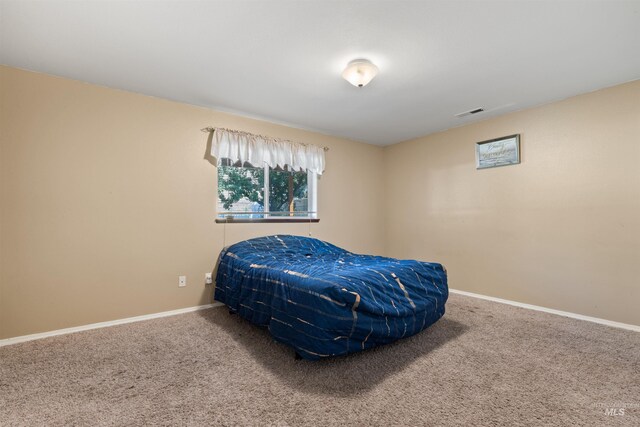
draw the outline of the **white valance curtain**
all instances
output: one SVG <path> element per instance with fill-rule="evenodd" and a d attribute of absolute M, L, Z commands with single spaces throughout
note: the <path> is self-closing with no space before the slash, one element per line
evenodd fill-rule
<path fill-rule="evenodd" d="M 324 148 L 313 145 L 309 145 L 281 139 L 272 138 L 240 131 L 231 130 L 222 128 L 214 128 L 211 155 L 218 159 L 227 158 L 234 162 L 247 162 L 254 166 L 260 166 L 265 163 L 274 168 L 278 166 L 283 167 L 287 165 L 296 170 L 308 170 L 321 175 L 325 167 L 325 155 Z"/>

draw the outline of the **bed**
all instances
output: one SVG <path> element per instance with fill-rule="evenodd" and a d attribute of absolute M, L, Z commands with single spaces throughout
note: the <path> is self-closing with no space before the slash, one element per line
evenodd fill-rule
<path fill-rule="evenodd" d="M 313 360 L 360 351 L 413 335 L 433 324 L 444 314 L 448 293 L 446 270 L 441 264 L 357 254 L 352 253 L 331 244 L 314 238 L 289 235 L 275 235 L 242 241 L 223 249 L 219 255 L 214 298 L 228 306 L 230 311 L 256 324 L 268 327 L 273 338 L 294 348 L 298 357 Z"/>

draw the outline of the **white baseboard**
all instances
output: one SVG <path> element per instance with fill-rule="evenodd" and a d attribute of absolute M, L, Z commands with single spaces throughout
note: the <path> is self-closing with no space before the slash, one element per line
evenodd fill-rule
<path fill-rule="evenodd" d="M 0 347 L 39 339 L 89 330 L 107 327 L 124 324 L 165 317 L 192 312 L 224 305 L 217 301 L 216 303 L 191 307 L 162 312 L 126 318 L 74 327 L 39 333 L 9 338 L 0 340 Z"/>
<path fill-rule="evenodd" d="M 527 309 L 539 311 L 590 322 L 633 331 L 640 332 L 640 326 L 618 322 L 578 314 L 524 303 L 478 294 L 470 292 L 453 289 L 448 289 L 452 293 L 486 300 L 515 306 Z"/>
<path fill-rule="evenodd" d="M 0 347 L 44 338 L 67 334 L 101 328 L 159 318 L 192 312 L 224 305 L 221 303 L 217 302 L 215 303 L 162 312 L 103 322 L 39 333 L 9 338 L 0 340 Z M 482 299 L 490 301 L 548 313 L 623 329 L 640 332 L 640 326 L 607 320 L 549 308 L 518 302 L 450 288 L 451 293 Z"/>

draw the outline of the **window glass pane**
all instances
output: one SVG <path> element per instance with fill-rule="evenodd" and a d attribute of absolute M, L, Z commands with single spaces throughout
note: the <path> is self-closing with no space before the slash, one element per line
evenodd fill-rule
<path fill-rule="evenodd" d="M 307 177 L 308 175 L 306 171 L 289 171 L 288 168 L 269 169 L 269 210 L 272 216 L 307 216 L 309 195 Z"/>
<path fill-rule="evenodd" d="M 234 217 L 239 218 L 262 218 L 264 209 L 264 167 L 255 167 L 248 163 L 242 165 L 238 163 L 233 164 L 227 159 L 221 159 L 218 168 L 218 195 L 217 206 L 218 212 L 234 212 Z M 219 217 L 224 217 L 228 214 L 220 214 Z"/>
<path fill-rule="evenodd" d="M 218 167 L 218 193 L 217 206 L 218 218 L 258 219 L 270 217 L 279 217 L 283 218 L 296 217 L 307 217 L 316 218 L 316 214 L 310 214 L 309 210 L 316 210 L 316 176 L 306 171 L 293 171 L 288 168 L 269 168 L 268 166 L 256 167 L 248 163 L 232 162 L 228 159 L 220 159 Z"/>

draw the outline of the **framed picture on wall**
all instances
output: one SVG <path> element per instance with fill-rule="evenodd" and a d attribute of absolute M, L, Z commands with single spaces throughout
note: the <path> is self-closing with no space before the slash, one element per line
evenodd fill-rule
<path fill-rule="evenodd" d="M 516 134 L 476 143 L 476 169 L 480 169 L 519 164 L 520 162 L 520 135 Z"/>

